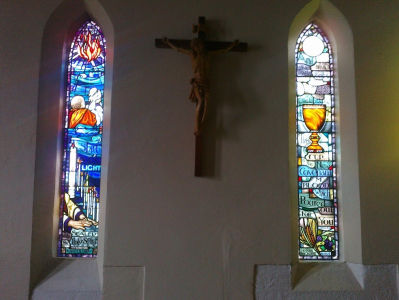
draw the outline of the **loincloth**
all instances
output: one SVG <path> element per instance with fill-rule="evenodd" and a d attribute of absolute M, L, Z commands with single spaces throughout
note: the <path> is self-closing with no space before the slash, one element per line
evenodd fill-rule
<path fill-rule="evenodd" d="M 201 95 L 205 95 L 207 93 L 209 93 L 210 87 L 209 81 L 201 80 L 194 78 L 193 77 L 190 81 L 191 87 L 189 98 L 192 102 L 197 102 L 198 100 L 196 96 L 195 91 L 196 89 Z"/>

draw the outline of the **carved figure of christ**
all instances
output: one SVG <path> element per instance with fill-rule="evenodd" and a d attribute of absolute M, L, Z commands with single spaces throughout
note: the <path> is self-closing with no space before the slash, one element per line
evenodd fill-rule
<path fill-rule="evenodd" d="M 230 50 L 243 52 L 246 51 L 247 45 L 246 43 L 241 43 L 237 40 L 233 42 L 205 42 L 205 17 L 199 17 L 199 23 L 197 26 L 193 26 L 194 32 L 198 32 L 198 37 L 190 41 L 186 40 L 170 40 L 165 37 L 161 40 L 156 38 L 156 47 L 161 48 L 170 48 L 190 56 L 193 70 L 193 77 L 190 82 L 191 84 L 191 89 L 189 97 L 192 102 L 196 103 L 196 116 L 195 129 L 194 133 L 196 137 L 195 164 L 195 176 L 201 176 L 201 136 L 203 123 L 207 114 L 208 109 L 210 86 L 209 74 L 210 60 L 212 55 L 226 52 Z"/>
<path fill-rule="evenodd" d="M 215 51 L 206 51 L 204 43 L 201 38 L 196 38 L 191 41 L 190 48 L 192 49 L 184 49 L 173 44 L 168 38 L 164 37 L 163 42 L 169 45 L 174 50 L 187 54 L 191 57 L 191 61 L 193 70 L 193 77 L 190 82 L 192 86 L 189 98 L 190 98 L 192 102 L 196 103 L 196 121 L 194 135 L 199 136 L 202 131 L 202 125 L 206 116 L 209 99 L 210 82 L 209 77 L 210 57 L 215 54 L 227 52 L 228 51 L 239 44 L 238 39 L 226 47 Z"/>

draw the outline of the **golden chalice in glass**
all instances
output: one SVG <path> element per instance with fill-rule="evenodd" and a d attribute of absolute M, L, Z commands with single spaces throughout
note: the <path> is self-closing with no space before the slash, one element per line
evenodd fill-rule
<path fill-rule="evenodd" d="M 324 151 L 322 147 L 317 143 L 320 139 L 318 133 L 322 128 L 325 122 L 326 116 L 326 105 L 303 105 L 303 115 L 305 123 L 308 129 L 312 132 L 310 138 L 312 144 L 307 147 L 307 153 L 323 153 Z"/>

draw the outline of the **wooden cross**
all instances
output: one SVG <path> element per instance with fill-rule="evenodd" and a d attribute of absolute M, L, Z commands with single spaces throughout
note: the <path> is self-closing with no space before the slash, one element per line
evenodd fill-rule
<path fill-rule="evenodd" d="M 154 40 L 157 48 L 171 48 L 180 52 L 190 55 L 193 67 L 194 75 L 191 81 L 192 86 L 189 98 L 196 103 L 196 124 L 194 133 L 196 138 L 195 149 L 195 176 L 198 177 L 202 176 L 201 167 L 201 141 L 202 125 L 207 112 L 207 108 L 209 99 L 209 77 L 208 75 L 210 59 L 210 55 L 230 51 L 245 52 L 247 49 L 247 43 L 239 43 L 238 40 L 230 42 L 205 41 L 205 17 L 199 17 L 198 25 L 193 25 L 193 32 L 198 34 L 198 38 L 191 40 L 170 40 L 166 38 Z"/>

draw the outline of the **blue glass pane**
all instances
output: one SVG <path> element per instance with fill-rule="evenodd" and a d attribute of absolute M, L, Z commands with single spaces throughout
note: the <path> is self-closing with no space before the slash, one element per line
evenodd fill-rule
<path fill-rule="evenodd" d="M 68 63 L 68 82 L 66 95 L 64 131 L 64 140 L 63 144 L 64 152 L 62 164 L 60 217 L 59 230 L 58 257 L 93 257 L 97 255 L 99 216 L 102 142 L 104 93 L 104 79 L 106 48 L 104 37 L 99 27 L 93 22 L 89 21 L 81 27 L 75 36 L 70 49 Z"/>

